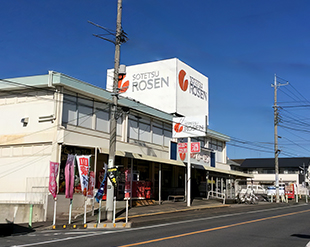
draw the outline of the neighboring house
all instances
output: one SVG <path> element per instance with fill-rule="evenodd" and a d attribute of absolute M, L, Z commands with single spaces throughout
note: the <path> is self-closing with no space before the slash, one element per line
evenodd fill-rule
<path fill-rule="evenodd" d="M 91 170 L 95 172 L 96 190 L 102 180 L 104 163 L 108 162 L 110 131 L 110 113 L 111 93 L 105 90 L 60 73 L 50 71 L 49 74 L 0 80 L 0 107 L 3 121 L 0 122 L 0 160 L 1 164 L 0 187 L 0 203 L 3 210 L 1 215 L 6 214 L 0 222 L 10 221 L 21 222 L 27 222 L 29 218 L 28 213 L 30 204 L 34 205 L 34 216 L 33 221 L 40 221 L 48 219 L 53 211 L 53 201 L 48 189 L 49 165 L 51 161 L 60 163 L 59 178 L 59 188 L 57 214 L 68 212 L 69 200 L 64 198 L 64 170 L 68 154 L 85 155 L 90 155 Z M 177 154 L 171 148 L 177 140 L 172 138 L 172 125 L 173 115 L 124 97 L 120 96 L 118 107 L 117 142 L 116 147 L 116 159 L 115 164 L 119 167 L 120 174 L 117 187 L 115 192 L 118 199 L 123 201 L 125 181 L 124 174 L 126 170 L 132 173 L 132 193 L 131 198 L 165 200 L 170 193 L 185 193 L 186 169 L 186 163 L 176 159 Z M 237 179 L 244 179 L 250 175 L 236 171 L 232 171 L 226 161 L 226 143 L 229 137 L 208 129 L 207 135 L 192 140 L 201 141 L 205 154 L 193 157 L 192 179 L 197 181 L 197 196 L 206 196 L 208 190 L 227 191 L 233 196 L 233 188 Z M 84 198 L 78 190 L 78 180 L 73 201 L 74 208 L 83 206 Z M 200 158 L 205 156 L 204 161 Z"/>
<path fill-rule="evenodd" d="M 275 185 L 275 158 L 261 158 L 257 159 L 246 159 L 232 160 L 240 165 L 239 170 L 246 173 L 254 175 L 252 179 L 248 179 L 248 183 L 258 184 L 262 185 L 266 187 L 270 185 Z M 285 184 L 289 184 L 306 185 L 305 182 L 308 183 L 308 179 L 307 177 L 309 164 L 310 162 L 310 157 L 297 157 L 295 158 L 279 158 L 279 183 Z M 306 177 L 303 170 L 304 168 L 306 171 Z"/>

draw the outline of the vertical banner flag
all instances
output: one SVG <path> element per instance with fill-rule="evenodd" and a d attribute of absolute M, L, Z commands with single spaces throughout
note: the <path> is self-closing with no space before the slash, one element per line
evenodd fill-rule
<path fill-rule="evenodd" d="M 108 164 L 104 163 L 104 167 L 105 171 L 104 177 L 97 192 L 95 196 L 96 201 L 99 203 L 99 202 L 102 198 L 103 194 L 104 196 L 105 189 L 105 185 L 107 177 L 107 165 Z"/>
<path fill-rule="evenodd" d="M 77 164 L 78 164 L 80 180 L 81 188 L 83 195 L 86 196 L 87 194 L 89 180 L 89 176 L 90 160 L 91 155 L 87 156 L 83 156 L 76 156 L 77 160 Z"/>
<path fill-rule="evenodd" d="M 125 172 L 125 198 L 128 198 L 126 199 L 130 198 L 131 190 L 131 171 L 130 169 L 126 169 Z"/>
<path fill-rule="evenodd" d="M 95 184 L 95 175 L 94 171 L 90 171 L 89 179 L 89 183 L 87 195 L 88 198 L 92 198 L 94 195 L 93 190 L 94 192 Z"/>
<path fill-rule="evenodd" d="M 56 180 L 58 173 L 59 163 L 55 162 L 50 162 L 50 168 L 49 185 L 49 190 L 53 197 L 56 198 L 57 194 L 57 184 Z"/>
<path fill-rule="evenodd" d="M 74 165 L 75 159 L 75 155 L 69 154 L 68 155 L 65 167 L 65 197 L 68 198 L 72 199 L 73 197 L 74 189 L 74 185 L 75 167 L 75 163 Z"/>

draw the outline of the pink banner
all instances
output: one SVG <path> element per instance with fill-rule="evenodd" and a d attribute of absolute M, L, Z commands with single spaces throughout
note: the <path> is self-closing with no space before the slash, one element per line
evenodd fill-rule
<path fill-rule="evenodd" d="M 90 159 L 90 155 L 88 156 L 76 156 L 79 170 L 80 179 L 81 189 L 84 196 L 88 195 L 87 194 L 89 179 L 89 175 Z"/>
<path fill-rule="evenodd" d="M 56 179 L 58 175 L 58 173 L 59 163 L 55 162 L 50 162 L 50 168 L 49 185 L 49 190 L 53 197 L 56 198 L 57 196 L 57 183 Z"/>
<path fill-rule="evenodd" d="M 74 163 L 75 155 L 68 154 L 68 155 L 65 167 L 65 197 L 68 198 L 72 199 L 73 198 L 74 188 L 74 183 L 75 167 Z"/>

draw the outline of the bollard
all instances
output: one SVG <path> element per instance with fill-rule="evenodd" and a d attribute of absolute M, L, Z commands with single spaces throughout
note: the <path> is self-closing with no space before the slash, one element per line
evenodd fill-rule
<path fill-rule="evenodd" d="M 32 223 L 33 209 L 33 204 L 30 204 L 29 219 L 29 226 L 28 224 L 29 228 L 32 228 Z"/>

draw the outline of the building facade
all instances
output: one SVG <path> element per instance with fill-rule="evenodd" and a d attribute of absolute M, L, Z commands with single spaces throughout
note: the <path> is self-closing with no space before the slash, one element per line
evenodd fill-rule
<path fill-rule="evenodd" d="M 67 158 L 69 154 L 80 155 L 90 155 L 90 169 L 95 175 L 95 192 L 102 181 L 104 171 L 104 163 L 108 162 L 110 131 L 110 117 L 111 93 L 105 90 L 60 73 L 51 71 L 45 75 L 24 77 L 1 80 L 0 85 L 0 107 L 4 121 L 0 122 L 0 158 L 2 171 L 0 182 L 0 204 L 8 209 L 6 219 L 17 222 L 27 222 L 29 205 L 34 205 L 34 221 L 48 220 L 53 210 L 53 199 L 48 191 L 49 167 L 50 162 L 58 162 L 60 166 L 58 178 L 58 200 L 57 215 L 68 211 L 68 201 L 65 197 L 65 177 L 64 172 Z M 116 163 L 119 171 L 118 182 L 114 192 L 119 200 L 124 200 L 125 176 L 126 172 L 131 174 L 130 187 L 131 199 L 143 199 L 166 200 L 168 195 L 174 193 L 185 194 L 186 164 L 177 158 L 178 154 L 172 149 L 173 143 L 178 142 L 172 137 L 173 115 L 163 111 L 125 97 L 120 96 L 118 108 L 116 156 Z M 206 196 L 208 190 L 229 191 L 229 195 L 233 195 L 234 183 L 239 179 L 244 179 L 249 175 L 236 171 L 231 171 L 230 167 L 226 162 L 226 142 L 228 137 L 212 130 L 208 130 L 205 136 L 197 138 L 202 144 L 208 154 L 212 153 L 214 166 L 207 162 L 201 164 L 201 157 L 193 157 L 192 176 L 197 185 L 195 196 Z M 83 206 L 84 197 L 79 189 L 78 174 L 76 170 L 75 190 L 73 205 L 77 207 Z"/>
<path fill-rule="evenodd" d="M 287 186 L 291 184 L 296 184 L 298 188 L 298 193 L 304 194 L 309 183 L 308 172 L 310 160 L 310 157 L 295 157 L 291 158 L 278 158 L 279 166 L 279 184 Z M 247 159 L 233 160 L 239 164 L 238 170 L 253 175 L 253 177 L 248 179 L 247 182 L 249 184 L 257 184 L 266 187 L 275 185 L 275 158 L 260 158 L 258 159 Z"/>

